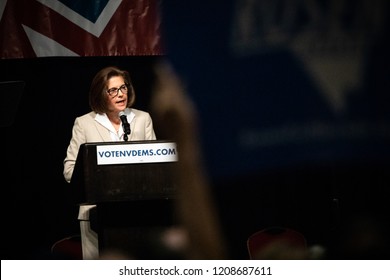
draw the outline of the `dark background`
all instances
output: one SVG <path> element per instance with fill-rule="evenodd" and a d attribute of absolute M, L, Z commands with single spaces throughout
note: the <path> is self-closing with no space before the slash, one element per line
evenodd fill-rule
<path fill-rule="evenodd" d="M 310 245 L 319 244 L 327 248 L 331 258 L 352 257 L 342 250 L 347 241 L 357 238 L 356 246 L 372 239 L 367 235 L 377 231 L 376 237 L 389 234 L 389 158 L 390 154 L 389 89 L 389 61 L 388 20 L 384 24 L 383 33 L 371 39 L 364 56 L 364 68 L 361 87 L 348 97 L 349 111 L 341 116 L 332 114 L 321 98 L 321 93 L 300 62 L 290 51 L 283 48 L 247 57 L 233 57 L 228 54 L 226 39 L 230 5 L 219 10 L 218 1 L 208 4 L 208 9 L 202 9 L 202 5 L 179 4 L 179 2 L 164 9 L 166 27 L 164 36 L 168 49 L 168 57 L 187 83 L 189 92 L 196 102 L 201 118 L 201 140 L 217 206 L 232 259 L 247 259 L 246 240 L 251 233 L 269 226 L 286 226 L 302 231 Z M 152 66 L 162 57 L 154 56 L 128 57 L 64 57 L 0 60 L 0 81 L 23 80 L 26 84 L 14 123 L 9 127 L 1 128 L 2 154 L 1 179 L 2 230 L 1 259 L 51 259 L 50 248 L 55 241 L 78 232 L 78 208 L 73 191 L 63 178 L 62 165 L 75 117 L 88 112 L 88 91 L 91 79 L 103 66 L 114 65 L 127 69 L 132 75 L 137 96 L 135 107 L 149 111 L 149 101 L 152 93 L 153 79 Z M 238 144 L 243 127 L 249 126 L 261 131 L 293 122 L 303 123 L 318 121 L 331 125 L 331 138 L 310 139 L 302 142 L 283 142 L 279 145 L 247 150 Z M 375 245 L 376 256 L 370 251 L 352 258 L 381 258 L 389 245 L 388 240 L 376 239 L 381 245 Z M 358 134 L 343 130 L 355 123 L 365 124 Z M 368 234 L 360 240 L 360 234 Z"/>
<path fill-rule="evenodd" d="M 30 259 L 41 258 L 50 258 L 49 249 L 54 242 L 66 236 L 78 233 L 78 208 L 73 191 L 64 180 L 62 173 L 62 163 L 71 135 L 71 129 L 75 117 L 88 111 L 87 93 L 90 81 L 97 70 L 107 65 L 116 65 L 130 70 L 137 93 L 136 107 L 147 110 L 153 82 L 152 66 L 160 57 L 103 57 L 97 58 L 47 58 L 0 61 L 3 80 L 24 80 L 26 85 L 13 126 L 1 128 L 3 168 L 1 173 L 2 179 L 2 258 Z M 305 234 L 310 244 L 321 244 L 332 248 L 342 235 L 343 227 L 360 217 L 371 217 L 382 226 L 388 227 L 389 167 L 388 150 L 383 150 L 383 154 L 358 154 L 348 159 L 321 160 L 282 167 L 264 168 L 230 176 L 215 176 L 210 172 L 215 196 L 224 229 L 233 258 L 246 259 L 246 238 L 255 231 L 273 225 L 295 228 Z M 367 148 L 373 147 L 367 143 Z"/>
<path fill-rule="evenodd" d="M 70 139 L 72 127 L 75 117 L 89 111 L 88 100 L 88 90 L 93 76 L 102 68 L 109 65 L 115 65 L 130 71 L 137 91 L 136 107 L 147 111 L 153 77 L 151 66 L 159 57 L 140 56 L 142 57 L 104 57 L 82 58 L 48 58 L 5 60 L 0 61 L 2 81 L 23 80 L 26 84 L 13 125 L 1 128 L 1 135 L 3 151 L 2 184 L 2 221 L 4 228 L 1 253 L 3 258 L 41 258 L 50 252 L 51 245 L 56 241 L 66 236 L 78 233 L 79 227 L 77 218 L 78 212 L 77 199 L 74 192 L 62 176 L 63 162 Z"/>
<path fill-rule="evenodd" d="M 226 235 L 234 258 L 246 258 L 245 241 L 251 233 L 269 226 L 283 226 L 297 229 L 305 235 L 310 245 L 319 244 L 325 246 L 329 258 L 388 258 L 389 243 L 386 237 L 389 233 L 389 180 L 390 132 L 389 39 L 388 1 L 363 1 L 222 1 L 209 3 L 170 1 L 169 5 L 163 5 L 164 37 L 167 43 L 168 55 L 185 82 L 189 92 L 196 102 L 201 118 L 202 138 L 207 168 L 212 178 Z M 316 81 L 314 71 L 307 66 L 319 57 L 326 58 L 319 67 L 332 69 L 330 84 L 336 87 L 339 80 L 344 80 L 346 87 L 338 89 L 345 99 L 342 111 L 334 110 L 327 99 L 329 92 Z M 362 66 L 361 75 L 356 77 L 357 86 L 348 81 L 349 75 L 338 70 L 337 59 L 342 60 L 351 55 L 357 67 Z M 240 30 L 240 24 L 248 24 L 241 31 L 249 36 L 234 37 L 235 31 Z M 294 47 L 298 41 L 301 45 L 301 52 Z M 293 19 L 285 25 L 289 12 Z M 360 49 L 361 55 L 353 56 Z M 313 13 L 313 5 L 318 13 Z"/>

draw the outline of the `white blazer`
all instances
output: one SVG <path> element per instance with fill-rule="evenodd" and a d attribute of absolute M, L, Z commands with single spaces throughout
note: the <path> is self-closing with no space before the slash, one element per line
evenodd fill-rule
<path fill-rule="evenodd" d="M 71 179 L 76 161 L 80 145 L 85 143 L 94 142 L 106 142 L 113 141 L 110 135 L 110 130 L 96 120 L 98 115 L 92 111 L 75 119 L 72 131 L 72 135 L 63 164 L 64 164 L 64 168 L 63 173 L 65 180 L 69 183 Z M 154 131 L 152 119 L 149 113 L 144 111 L 132 108 L 127 108 L 126 113 L 131 131 L 128 141 L 151 140 L 156 140 L 156 136 Z"/>

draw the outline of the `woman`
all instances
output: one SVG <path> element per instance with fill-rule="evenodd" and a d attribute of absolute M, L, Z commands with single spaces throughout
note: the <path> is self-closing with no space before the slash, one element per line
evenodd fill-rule
<path fill-rule="evenodd" d="M 92 142 L 122 141 L 126 138 L 131 141 L 142 140 L 156 140 L 152 119 L 149 113 L 147 112 L 132 108 L 135 101 L 135 94 L 130 77 L 128 72 L 115 67 L 106 67 L 98 72 L 92 81 L 89 93 L 89 104 L 92 111 L 82 116 L 76 118 L 72 130 L 72 137 L 69 144 L 64 162 L 64 169 L 63 173 L 66 181 L 70 183 L 80 145 L 84 143 Z M 125 115 L 127 120 L 130 125 L 130 135 L 124 134 L 120 113 Z"/>

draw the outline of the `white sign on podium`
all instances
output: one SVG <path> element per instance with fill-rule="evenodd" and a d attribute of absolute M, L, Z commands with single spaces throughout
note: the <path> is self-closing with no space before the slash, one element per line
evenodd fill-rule
<path fill-rule="evenodd" d="M 177 147 L 175 142 L 165 142 L 163 143 L 147 143 L 127 145 L 126 144 L 120 145 L 99 145 L 96 147 L 97 157 L 97 165 L 123 164 L 148 163 L 165 162 L 173 162 L 178 161 Z"/>

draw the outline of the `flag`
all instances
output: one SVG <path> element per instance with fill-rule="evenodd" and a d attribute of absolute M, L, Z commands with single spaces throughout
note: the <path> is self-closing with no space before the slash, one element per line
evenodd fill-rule
<path fill-rule="evenodd" d="M 148 55 L 162 55 L 158 0 L 82 0 L 2 0 L 0 4 L 0 51 L 2 59 L 15 58 L 26 58 L 60 56 L 125 56 Z"/>

